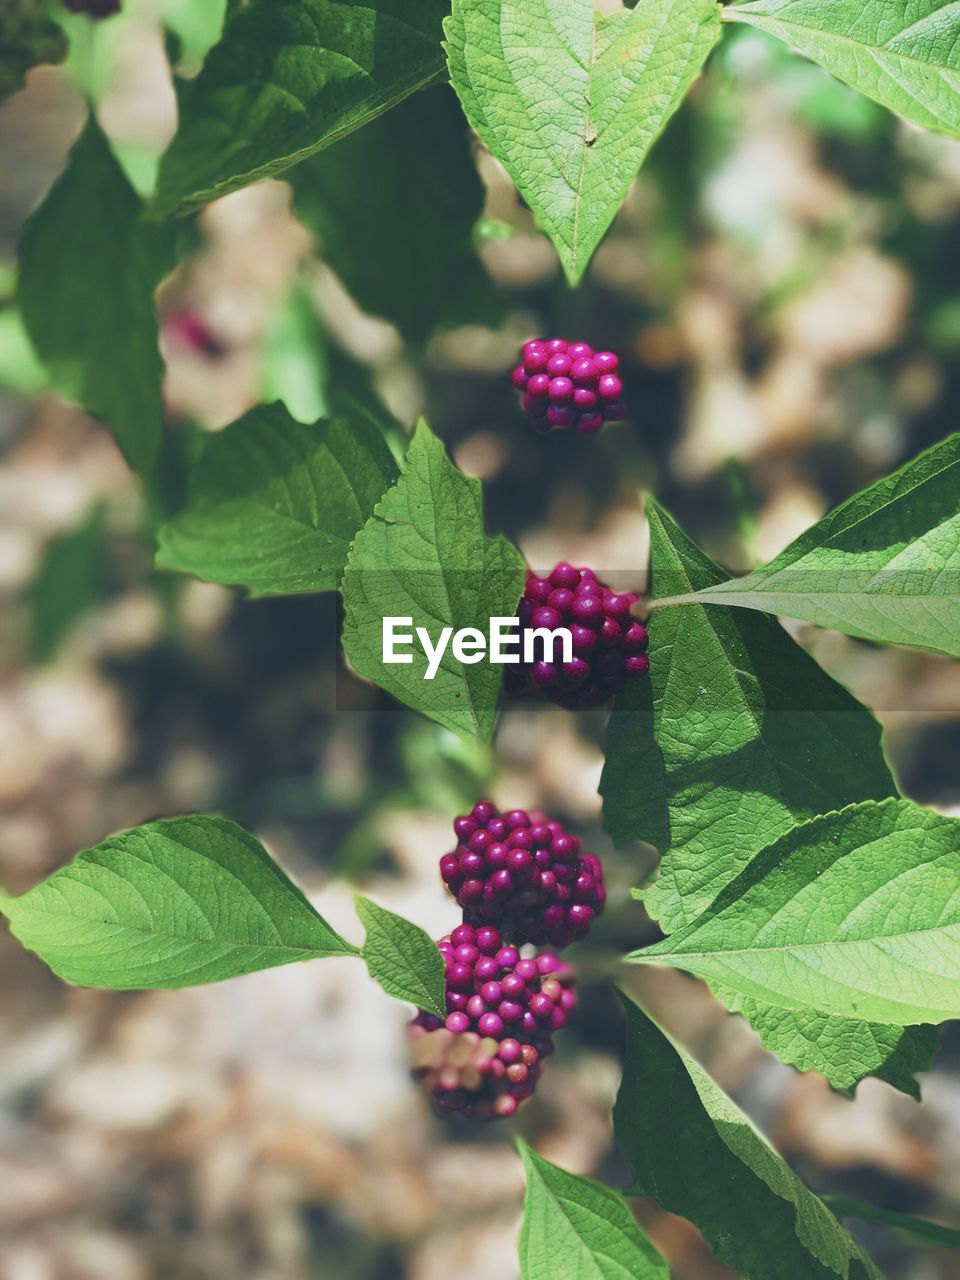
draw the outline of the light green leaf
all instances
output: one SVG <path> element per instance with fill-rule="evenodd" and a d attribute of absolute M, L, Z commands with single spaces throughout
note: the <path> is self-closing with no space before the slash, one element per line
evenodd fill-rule
<path fill-rule="evenodd" d="M 667 933 L 693 921 L 766 845 L 798 823 L 861 799 L 879 799 L 896 792 L 881 750 L 879 725 L 866 709 L 829 678 L 773 619 L 700 604 L 654 611 L 650 619 L 650 681 L 636 682 L 617 698 L 605 742 L 606 762 L 601 782 L 606 827 L 619 842 L 641 838 L 657 846 L 663 858 L 657 882 L 643 894 L 645 904 Z M 652 499 L 647 498 L 653 596 L 703 589 L 722 579 L 722 573 Z"/>
<path fill-rule="evenodd" d="M 445 995 L 445 965 L 437 944 L 419 926 L 359 895 L 356 900 L 357 912 L 366 931 L 362 954 L 371 977 L 392 997 L 412 1003 L 415 1007 L 445 1018 L 447 1011 Z"/>
<path fill-rule="evenodd" d="M 175 988 L 221 980 L 265 968 L 313 958 L 357 954 L 356 949 L 337 935 L 248 832 L 224 818 L 197 815 L 152 823 L 118 834 L 77 855 L 72 862 L 23 896 L 0 900 L 14 935 L 64 980 L 81 985 L 120 989 Z"/>
<path fill-rule="evenodd" d="M 141 204 L 92 116 L 69 156 L 63 173 L 25 227 L 21 244 L 18 298 L 22 318 L 31 340 L 59 392 L 108 424 L 131 466 L 142 474 L 149 473 L 158 453 L 163 432 L 162 370 L 153 295 L 156 286 L 172 264 L 172 238 L 168 229 L 142 221 Z"/>
<path fill-rule="evenodd" d="M 696 922 L 642 952 L 632 953 L 631 960 L 682 968 L 748 996 L 782 1008 L 806 1010 L 899 1025 L 941 1021 L 960 1016 L 960 823 L 919 807 L 906 799 L 866 802 L 797 827 L 761 853 Z"/>
<path fill-rule="evenodd" d="M 766 566 L 742 578 L 712 585 L 698 593 L 702 601 L 762 610 L 796 618 L 880 643 L 898 643 L 960 658 L 960 434 L 956 434 L 919 455 L 901 469 L 846 501 L 795 541 Z"/>
<path fill-rule="evenodd" d="M 960 135 L 960 4 L 955 0 L 901 0 L 893 5 L 881 0 L 761 0 L 725 8 L 723 16 L 728 21 L 748 23 L 778 37 L 862 93 L 921 126 Z"/>
<path fill-rule="evenodd" d="M 517 1141 L 526 1176 L 523 1224 L 519 1249 L 522 1280 L 669 1280 L 669 1267 L 638 1224 L 622 1196 L 594 1180 L 569 1173 L 536 1154 L 523 1140 Z"/>
<path fill-rule="evenodd" d="M 297 166 L 290 174 L 297 214 L 319 239 L 320 252 L 364 310 L 391 320 L 409 342 L 423 343 L 435 328 L 461 323 L 495 323 L 502 309 L 473 245 L 473 229 L 483 210 L 484 191 L 470 152 L 469 132 L 455 98 L 448 87 L 439 86 L 416 95 L 335 147 Z M 380 191 L 390 194 L 388 199 L 369 199 L 373 175 Z"/>
<path fill-rule="evenodd" d="M 598 16 L 593 0 L 453 0 L 453 11 L 444 26 L 450 78 L 471 124 L 492 153 L 501 161 L 556 248 L 569 281 L 576 284 L 613 219 L 650 147 L 684 98 L 720 34 L 719 7 L 713 0 L 640 0 L 634 9 Z"/>
<path fill-rule="evenodd" d="M 190 573 L 212 582 L 244 586 L 255 596 L 335 590 L 352 540 L 399 472 L 381 435 L 367 419 L 359 415 L 348 424 L 340 420 L 308 426 L 293 419 L 280 403 L 255 408 L 224 430 L 211 437 L 192 474 L 186 506 L 158 531 L 157 567 Z"/>
<path fill-rule="evenodd" d="M 404 98 L 442 75 L 441 20 L 448 7 L 444 0 L 254 0 L 229 19 L 221 42 L 211 51 L 197 79 L 178 84 L 180 122 L 177 134 L 162 160 L 154 209 L 157 216 L 186 213 L 255 180 L 280 173 L 370 121 Z M 390 200 L 389 190 L 370 197 Z"/>
<path fill-rule="evenodd" d="M 637 1007 L 625 999 L 627 1018 L 624 1076 L 614 1111 L 616 1137 L 634 1169 L 638 1193 L 652 1197 L 663 1209 L 686 1218 L 696 1226 L 717 1258 L 740 1275 L 758 1280 L 881 1280 L 879 1271 L 816 1196 L 798 1178 L 741 1111 L 694 1060 L 675 1044 Z"/>
<path fill-rule="evenodd" d="M 491 737 L 502 678 L 502 667 L 488 662 L 470 663 L 458 661 L 449 643 L 433 680 L 426 680 L 427 660 L 418 643 L 405 647 L 413 662 L 406 666 L 383 663 L 383 618 L 412 617 L 412 627 L 398 629 L 407 635 L 422 626 L 436 645 L 442 628 L 477 628 L 486 635 L 491 616 L 515 616 L 526 570 L 520 552 L 502 537 L 486 538 L 483 528 L 481 484 L 463 476 L 449 460 L 440 441 L 421 422 L 411 443 L 401 478 L 385 496 L 358 535 L 347 562 L 342 587 L 345 610 L 342 646 L 355 669 L 405 703 L 463 736 Z"/>
<path fill-rule="evenodd" d="M 826 1014 L 784 1009 L 747 997 L 716 982 L 711 982 L 711 989 L 731 1011 L 740 1013 L 759 1034 L 765 1047 L 801 1071 L 814 1070 L 825 1076 L 835 1088 L 850 1091 L 867 1076 L 874 1076 L 919 1101 L 920 1088 L 915 1075 L 930 1068 L 940 1042 L 939 1028 L 931 1025 L 901 1026 L 874 1023 Z"/>

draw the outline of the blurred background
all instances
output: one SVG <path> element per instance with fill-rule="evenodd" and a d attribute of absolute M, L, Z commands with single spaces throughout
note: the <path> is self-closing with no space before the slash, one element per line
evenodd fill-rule
<path fill-rule="evenodd" d="M 612 1148 L 609 1110 L 619 1079 L 620 1019 L 607 982 L 618 956 L 656 933 L 627 891 L 656 865 L 652 849 L 614 850 L 600 830 L 598 790 L 604 713 L 505 712 L 495 750 L 460 742 L 349 675 L 337 653 L 337 600 L 322 596 L 245 602 L 237 592 L 152 571 L 152 529 L 177 487 L 146 500 L 106 430 L 50 393 L 17 316 L 15 258 L 19 229 L 60 169 L 91 97 L 132 183 L 146 193 L 176 121 L 170 66 L 195 75 L 223 13 L 185 0 L 125 0 L 123 15 L 97 25 L 72 17 L 67 63 L 36 69 L 0 111 L 0 884 L 19 893 L 113 830 L 179 811 L 222 810 L 252 829 L 346 935 L 358 939 L 349 888 L 356 885 L 441 936 L 457 919 L 435 869 L 455 816 L 484 794 L 508 806 L 538 804 L 573 826 L 608 867 L 612 904 L 580 962 L 582 1007 L 533 1099 L 514 1123 L 480 1128 L 435 1119 L 406 1072 L 405 1013 L 348 960 L 293 966 L 194 991 L 120 994 L 66 988 L 0 929 L 0 1280 L 448 1280 L 513 1280 L 522 1179 L 511 1136 L 519 1130 L 558 1164 L 626 1186 L 629 1173 Z M 288 183 L 267 181 L 215 203 L 187 228 L 181 263 L 159 292 L 171 449 L 190 456 L 200 438 L 262 400 L 280 398 L 305 422 L 319 418 L 345 389 L 381 406 L 399 438 L 423 412 L 463 469 L 484 479 L 488 527 L 517 540 L 533 566 L 589 561 L 642 588 L 646 546 L 640 492 L 650 487 L 708 552 L 735 569 L 767 559 L 831 506 L 958 427 L 960 376 L 960 145 L 911 129 L 759 33 L 731 30 L 649 161 L 576 295 L 565 289 L 554 254 L 494 161 L 478 155 L 486 205 L 472 232 L 479 266 L 445 282 L 448 326 L 431 332 L 430 316 L 373 314 L 377 288 L 345 288 L 332 218 L 294 217 Z M 849 1099 L 773 1060 L 747 1026 L 681 973 L 643 969 L 624 981 L 754 1117 L 812 1186 L 955 1224 L 960 1220 L 960 1034 L 948 1026 L 921 1105 L 870 1079 Z M 910 797 L 960 817 L 960 684 L 955 663 L 796 627 L 799 640 L 882 719 L 899 784 Z M 507 377 L 521 340 L 541 333 L 580 338 L 621 352 L 631 420 L 593 439 L 532 435 Z M 887 1228 L 853 1226 L 890 1278 L 936 1280 L 960 1276 L 959 1255 L 907 1245 Z M 640 1217 L 682 1280 L 726 1277 L 689 1225 L 640 1201 Z M 390 196 L 376 183 L 355 197 L 357 221 L 383 214 L 377 202 L 444 201 L 400 169 Z M 437 88 L 435 105 L 460 129 L 454 98 Z"/>

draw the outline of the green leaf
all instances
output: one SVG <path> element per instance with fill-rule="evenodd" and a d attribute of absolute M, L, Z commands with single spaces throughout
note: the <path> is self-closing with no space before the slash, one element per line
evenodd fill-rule
<path fill-rule="evenodd" d="M 81 985 L 121 989 L 176 988 L 221 980 L 253 971 L 313 958 L 357 954 L 356 949 L 337 935 L 248 832 L 224 818 L 197 815 L 150 823 L 119 834 L 77 855 L 70 864 L 24 895 L 0 902 L 15 936 L 64 980 Z"/>
<path fill-rule="evenodd" d="M 522 1280 L 669 1280 L 669 1267 L 638 1224 L 622 1196 L 590 1178 L 572 1175 L 538 1155 L 522 1140 L 517 1141 L 526 1176 L 523 1224 L 519 1249 Z"/>
<path fill-rule="evenodd" d="M 335 590 L 352 540 L 399 472 L 380 433 L 360 415 L 348 424 L 340 420 L 308 426 L 294 420 L 279 403 L 253 409 L 223 431 L 211 437 L 192 474 L 186 507 L 159 529 L 157 567 L 190 573 L 212 582 L 244 586 L 255 596 Z"/>
<path fill-rule="evenodd" d="M 46 550 L 42 562 L 27 591 L 26 598 L 30 616 L 30 651 L 33 662 L 44 663 L 53 658 L 60 644 L 75 622 L 97 604 L 102 597 L 106 544 L 103 507 L 98 506 L 79 527 L 54 540 Z"/>
<path fill-rule="evenodd" d="M 68 159 L 65 170 L 25 227 L 21 244 L 18 297 L 22 318 L 31 340 L 59 392 L 108 424 L 131 466 L 143 475 L 150 471 L 159 450 L 163 432 L 162 371 L 153 296 L 155 288 L 172 263 L 172 238 L 168 229 L 141 221 L 141 203 L 114 157 L 96 121 L 91 117 Z"/>
<path fill-rule="evenodd" d="M 474 627 L 486 633 L 491 616 L 514 616 L 523 585 L 525 566 L 521 555 L 503 536 L 492 540 L 484 535 L 480 481 L 464 477 L 449 460 L 440 441 L 421 422 L 411 444 L 400 480 L 385 496 L 359 534 L 347 561 L 342 588 L 345 610 L 343 647 L 355 669 L 413 708 L 463 736 L 491 737 L 502 678 L 501 665 L 459 662 L 449 644 L 434 678 L 426 681 L 427 660 L 418 644 L 406 649 L 413 660 L 409 665 L 389 665 L 382 662 L 384 617 L 412 617 L 412 627 L 399 629 L 407 634 L 424 627 L 435 645 L 442 629 Z"/>
<path fill-rule="evenodd" d="M 630 687 L 616 702 L 606 739 L 607 760 L 601 781 L 606 825 L 619 842 L 646 838 L 663 854 L 659 880 L 641 895 L 667 933 L 694 920 L 759 851 L 797 823 L 852 802 L 896 794 L 880 745 L 880 729 L 872 716 L 814 663 L 773 619 L 694 604 L 652 613 L 650 680 Z M 715 984 L 713 989 L 729 1008 L 746 1016 L 771 1051 L 800 1069 L 821 1071 L 837 1089 L 848 1089 L 870 1073 L 916 1097 L 915 1071 L 928 1067 L 938 1036 L 923 1027 L 906 1030 L 825 1015 L 772 1008 L 757 1000 L 747 1001 Z M 647 499 L 654 595 L 709 586 L 723 574 L 651 499 Z"/>
<path fill-rule="evenodd" d="M 941 1021 L 960 1016 L 960 823 L 901 799 L 867 802 L 797 827 L 761 853 L 696 922 L 629 959 L 685 969 L 740 993 L 782 1008 L 806 1010 L 899 1025 Z"/>
<path fill-rule="evenodd" d="M 650 621 L 650 680 L 632 685 L 617 699 L 606 738 L 606 762 L 601 782 L 606 827 L 619 842 L 640 838 L 656 845 L 663 856 L 658 881 L 642 895 L 646 905 L 667 933 L 694 920 L 764 847 L 799 822 L 863 799 L 880 799 L 896 792 L 880 746 L 880 728 L 870 713 L 822 671 L 773 618 L 698 604 L 691 604 L 653 612 Z M 721 572 L 653 500 L 647 499 L 654 597 L 707 587 L 723 578 Z"/>
<path fill-rule="evenodd" d="M 212 50 L 196 80 L 178 83 L 180 124 L 176 136 L 162 160 L 154 209 L 157 216 L 186 213 L 256 180 L 278 174 L 358 128 L 442 74 L 441 23 L 446 0 L 255 0 L 229 19 L 221 42 Z M 391 192 L 384 190 L 379 196 L 389 201 Z"/>
<path fill-rule="evenodd" d="M 696 1062 L 669 1040 L 659 1027 L 627 999 L 626 1051 L 623 1080 L 614 1110 L 615 1134 L 634 1170 L 638 1193 L 652 1197 L 663 1209 L 686 1218 L 696 1226 L 717 1258 L 739 1274 L 757 1280 L 879 1280 L 881 1274 L 817 1197 L 798 1178 L 741 1111 Z"/>
<path fill-rule="evenodd" d="M 15 92 L 23 86 L 28 71 L 39 63 L 61 63 L 67 51 L 67 41 L 60 27 L 46 16 L 44 0 L 7 0 L 3 17 L 3 31 L 0 46 L 0 100 Z"/>
<path fill-rule="evenodd" d="M 473 246 L 473 229 L 483 210 L 484 190 L 471 157 L 466 124 L 451 90 L 440 86 L 416 95 L 337 146 L 300 165 L 290 173 L 298 216 L 317 236 L 323 256 L 364 310 L 392 321 L 408 341 L 424 342 L 434 328 L 462 323 L 496 322 L 502 309 Z M 389 200 L 370 199 L 372 179 Z"/>
<path fill-rule="evenodd" d="M 593 0 L 453 0 L 453 12 L 444 25 L 450 78 L 471 124 L 492 153 L 502 162 L 542 227 L 553 240 L 570 284 L 576 284 L 615 215 L 650 148 L 687 93 L 720 34 L 719 7 L 713 0 L 640 0 L 635 8 L 598 17 Z"/>
<path fill-rule="evenodd" d="M 960 657 L 960 514 L 957 497 L 960 487 L 960 434 L 956 434 L 921 454 L 891 475 L 846 501 L 796 540 L 766 566 L 740 579 L 712 584 L 697 594 L 705 601 L 760 610 L 800 619 L 880 643 L 894 643 Z"/>
<path fill-rule="evenodd" d="M 960 5 L 954 0 L 901 0 L 895 5 L 879 0 L 783 0 L 758 0 L 724 9 L 724 19 L 751 24 L 781 39 L 862 93 L 920 126 L 960 135 Z"/>
<path fill-rule="evenodd" d="M 366 931 L 362 954 L 371 977 L 392 997 L 412 1003 L 415 1007 L 434 1014 L 442 1019 L 447 1015 L 445 992 L 445 966 L 437 944 L 419 926 L 359 895 L 356 899 L 357 912 Z"/>
<path fill-rule="evenodd" d="M 930 1024 L 905 1027 L 873 1023 L 821 1013 L 807 1013 L 779 1008 L 745 996 L 713 981 L 710 987 L 731 1012 L 740 1013 L 759 1034 L 765 1047 L 801 1071 L 814 1070 L 825 1076 L 836 1089 L 850 1091 L 867 1076 L 874 1076 L 919 1101 L 921 1092 L 915 1075 L 930 1068 L 940 1042 L 939 1028 Z"/>

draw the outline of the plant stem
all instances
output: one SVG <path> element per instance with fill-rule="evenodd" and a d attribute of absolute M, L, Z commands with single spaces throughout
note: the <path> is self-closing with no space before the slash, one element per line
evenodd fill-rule
<path fill-rule="evenodd" d="M 960 1250 L 960 1230 L 944 1226 L 843 1196 L 825 1195 L 821 1199 L 837 1217 L 851 1217 L 866 1221 L 888 1225 L 926 1242 Z"/>

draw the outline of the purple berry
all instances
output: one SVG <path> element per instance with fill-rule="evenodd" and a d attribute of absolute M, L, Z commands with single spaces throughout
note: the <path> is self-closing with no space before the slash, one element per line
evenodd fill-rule
<path fill-rule="evenodd" d="M 570 608 L 570 615 L 574 620 L 582 625 L 591 626 L 599 625 L 604 617 L 605 611 L 602 601 L 593 595 L 584 595 L 575 599 Z"/>
<path fill-rule="evenodd" d="M 556 566 L 547 579 L 539 579 L 538 581 L 548 581 L 556 587 L 560 587 L 571 590 L 579 586 L 582 579 L 580 571 L 567 562 L 562 562 Z"/>
<path fill-rule="evenodd" d="M 601 400 L 612 401 L 618 400 L 622 390 L 622 383 L 619 377 L 615 374 L 604 374 L 598 379 L 597 389 Z"/>
<path fill-rule="evenodd" d="M 576 411 L 571 405 L 551 404 L 547 407 L 547 420 L 552 426 L 562 429 L 567 429 L 573 426 L 576 420 Z"/>

